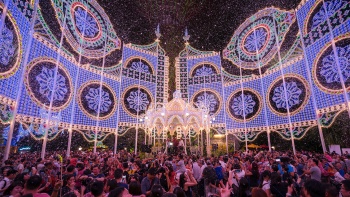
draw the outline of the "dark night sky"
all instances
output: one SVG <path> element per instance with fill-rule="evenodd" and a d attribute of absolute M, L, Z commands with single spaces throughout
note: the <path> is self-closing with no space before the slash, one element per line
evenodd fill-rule
<path fill-rule="evenodd" d="M 172 1 L 160 0 L 97 0 L 109 17 L 119 38 L 125 43 L 131 43 L 143 45 L 152 43 L 156 37 L 154 31 L 158 23 L 160 24 L 162 37 L 161 38 L 161 45 L 165 50 L 170 58 L 170 79 L 169 84 L 171 92 L 175 90 L 175 70 L 174 66 L 175 58 L 184 47 L 183 33 L 186 26 L 191 36 L 189 43 L 194 47 L 200 50 L 209 51 L 222 51 L 228 43 L 234 32 L 246 19 L 255 13 L 264 8 L 272 6 L 282 9 L 288 10 L 295 9 L 301 0 L 233 0 L 229 1 L 219 0 L 176 0 Z M 41 0 L 40 5 L 46 21 L 58 38 L 60 35 L 58 25 L 50 0 Z M 116 51 L 106 58 L 106 66 L 115 65 L 121 59 L 121 51 Z M 223 61 L 222 63 L 225 69 L 232 74 L 236 74 L 237 68 L 228 61 Z M 90 60 L 85 58 L 81 63 L 91 63 L 97 65 L 102 64 L 102 60 Z M 297 31 L 294 26 L 294 37 Z M 291 44 L 295 39 L 290 39 Z M 64 45 L 69 48 L 68 44 Z"/>

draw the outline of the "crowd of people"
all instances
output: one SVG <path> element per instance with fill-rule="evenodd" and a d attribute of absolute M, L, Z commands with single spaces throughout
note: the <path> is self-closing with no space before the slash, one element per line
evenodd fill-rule
<path fill-rule="evenodd" d="M 320 154 L 309 152 L 299 152 L 295 155 L 290 152 L 247 151 L 249 152 L 236 151 L 228 155 L 223 155 L 218 157 L 212 156 L 186 155 L 182 153 L 175 155 L 160 153 L 149 154 L 147 158 L 141 158 L 137 155 L 131 154 L 123 150 L 114 155 L 111 151 L 104 151 L 97 153 L 78 151 L 72 152 L 70 157 L 65 157 L 65 151 L 49 152 L 41 159 L 38 153 L 32 153 L 12 154 L 10 158 L 3 163 L 0 170 L 0 196 L 13 197 L 45 197 L 49 196 L 56 197 L 60 196 L 69 197 L 126 197 L 130 196 L 149 197 L 169 197 L 174 196 L 185 197 L 212 196 L 235 197 L 284 197 L 292 196 L 315 197 L 350 197 L 350 154 L 339 155 L 335 153 Z"/>

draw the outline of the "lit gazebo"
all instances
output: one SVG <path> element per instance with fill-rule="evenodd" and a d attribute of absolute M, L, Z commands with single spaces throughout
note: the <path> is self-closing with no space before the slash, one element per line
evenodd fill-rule
<path fill-rule="evenodd" d="M 161 108 L 148 110 L 144 118 L 146 129 L 149 133 L 151 137 L 155 140 L 155 133 L 153 136 L 151 131 L 155 131 L 159 136 L 163 135 L 163 140 L 165 140 L 167 132 L 169 131 L 171 136 L 175 135 L 175 130 L 179 135 L 179 132 L 184 139 L 185 149 L 186 152 L 187 141 L 188 136 L 189 137 L 191 132 L 198 136 L 201 132 L 203 130 L 209 131 L 210 127 L 210 117 L 207 110 L 203 107 L 199 106 L 198 108 L 194 107 L 191 103 L 187 103 L 183 98 L 182 100 L 180 91 L 175 91 L 173 99 Z M 209 136 L 207 131 L 207 152 L 210 152 L 209 140 Z M 202 138 L 202 144 L 203 142 L 203 136 Z M 201 153 L 203 150 L 201 148 Z"/>

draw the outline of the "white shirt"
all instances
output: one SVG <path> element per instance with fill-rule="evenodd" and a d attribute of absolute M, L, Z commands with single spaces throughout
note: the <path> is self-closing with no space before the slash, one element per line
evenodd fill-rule
<path fill-rule="evenodd" d="M 226 169 L 226 163 L 223 161 L 219 161 L 219 162 L 223 169 Z"/>
<path fill-rule="evenodd" d="M 265 192 L 270 189 L 270 182 L 264 180 L 262 186 L 262 188 Z"/>
<path fill-rule="evenodd" d="M 201 169 L 196 161 L 195 163 L 194 161 L 193 165 L 192 170 L 193 168 L 193 176 L 196 180 L 200 180 L 199 179 L 201 176 Z"/>
<path fill-rule="evenodd" d="M 12 181 L 6 177 L 4 179 L 0 181 L 0 189 L 2 190 L 6 189 L 11 185 Z"/>

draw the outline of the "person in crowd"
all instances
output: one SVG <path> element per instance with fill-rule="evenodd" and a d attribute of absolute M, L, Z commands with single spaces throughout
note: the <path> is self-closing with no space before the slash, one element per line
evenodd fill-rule
<path fill-rule="evenodd" d="M 250 196 L 255 197 L 268 197 L 268 196 L 264 190 L 260 188 L 256 187 L 252 189 L 252 195 Z"/>
<path fill-rule="evenodd" d="M 43 181 L 41 177 L 37 175 L 34 175 L 30 177 L 26 183 L 22 192 L 22 195 L 32 195 L 34 197 L 48 197 L 51 196 L 46 193 L 40 193 L 39 190 L 40 187 L 42 182 Z M 55 192 L 57 191 L 58 193 L 58 189 L 55 188 L 54 190 Z"/>
<path fill-rule="evenodd" d="M 96 166 L 93 166 L 92 170 L 92 174 L 89 175 L 89 177 L 90 177 L 97 180 L 98 181 L 99 181 L 103 182 L 104 180 L 105 175 L 101 173 L 100 174 L 100 169 L 98 165 L 94 165 Z"/>
<path fill-rule="evenodd" d="M 156 168 L 151 167 L 148 171 L 147 174 L 148 175 L 144 178 L 143 179 L 141 183 L 141 187 L 142 193 L 146 195 L 147 196 L 151 195 L 151 189 L 153 185 L 158 184 L 158 185 L 160 184 L 159 180 L 156 176 L 156 172 L 157 172 Z"/>
<path fill-rule="evenodd" d="M 314 158 L 312 159 L 310 159 L 308 165 L 308 170 L 307 170 L 303 173 L 306 174 L 310 175 L 310 178 L 321 182 L 321 171 L 318 165 L 319 163 L 318 159 Z"/>
<path fill-rule="evenodd" d="M 265 170 L 261 175 L 261 180 L 262 178 L 260 185 L 260 189 L 261 187 L 263 191 L 265 191 L 268 197 L 271 197 L 270 181 L 271 176 L 271 172 L 267 170 Z"/>
<path fill-rule="evenodd" d="M 344 180 L 340 183 L 342 184 L 341 186 L 340 193 L 342 197 L 350 197 L 350 180 Z"/>
<path fill-rule="evenodd" d="M 4 178 L 0 181 L 0 195 L 9 187 L 16 176 L 17 172 L 16 170 L 13 170 L 13 168 L 8 168 L 4 170 L 4 173 L 6 173 Z"/>
<path fill-rule="evenodd" d="M 186 171 L 186 172 L 180 175 L 180 178 L 179 185 L 184 191 L 187 197 L 192 197 L 192 191 L 190 187 L 197 185 L 197 181 L 196 180 L 193 176 L 192 172 L 189 170 Z"/>
<path fill-rule="evenodd" d="M 24 187 L 24 184 L 21 182 L 14 182 L 4 191 L 3 196 L 6 197 L 17 197 L 21 196 L 21 193 Z"/>
<path fill-rule="evenodd" d="M 177 197 L 186 197 L 186 195 L 182 188 L 180 187 L 176 187 L 173 192 Z"/>
<path fill-rule="evenodd" d="M 115 170 L 114 175 L 115 180 L 117 184 L 117 187 L 125 187 L 123 188 L 128 189 L 128 184 L 126 182 L 126 177 L 124 177 L 123 172 L 123 170 L 119 168 Z"/>
<path fill-rule="evenodd" d="M 87 193 L 83 196 L 86 197 L 103 197 L 105 196 L 104 189 L 104 183 L 101 181 L 95 180 L 97 181 L 95 181 L 91 184 L 89 190 L 90 188 L 90 192 Z M 82 194 L 85 193 L 85 187 L 86 186 L 82 187 L 82 191 L 81 192 Z"/>
<path fill-rule="evenodd" d="M 80 193 L 76 190 L 75 185 L 75 179 L 73 174 L 69 174 L 69 175 L 64 176 L 63 180 L 63 184 L 62 188 L 59 193 L 59 195 L 63 195 L 62 196 L 69 193 L 78 193 L 78 194 Z"/>
<path fill-rule="evenodd" d="M 151 189 L 151 192 L 150 197 L 161 197 L 163 195 L 164 191 L 163 187 L 161 185 L 155 184 L 154 184 Z"/>
<path fill-rule="evenodd" d="M 109 193 L 108 197 L 132 197 L 132 196 L 129 192 L 128 190 L 123 187 L 119 187 L 113 190 Z"/>
<path fill-rule="evenodd" d="M 146 197 L 144 196 L 146 195 L 142 194 L 141 185 L 139 182 L 135 181 L 131 181 L 129 185 L 129 193 L 134 197 Z"/>

